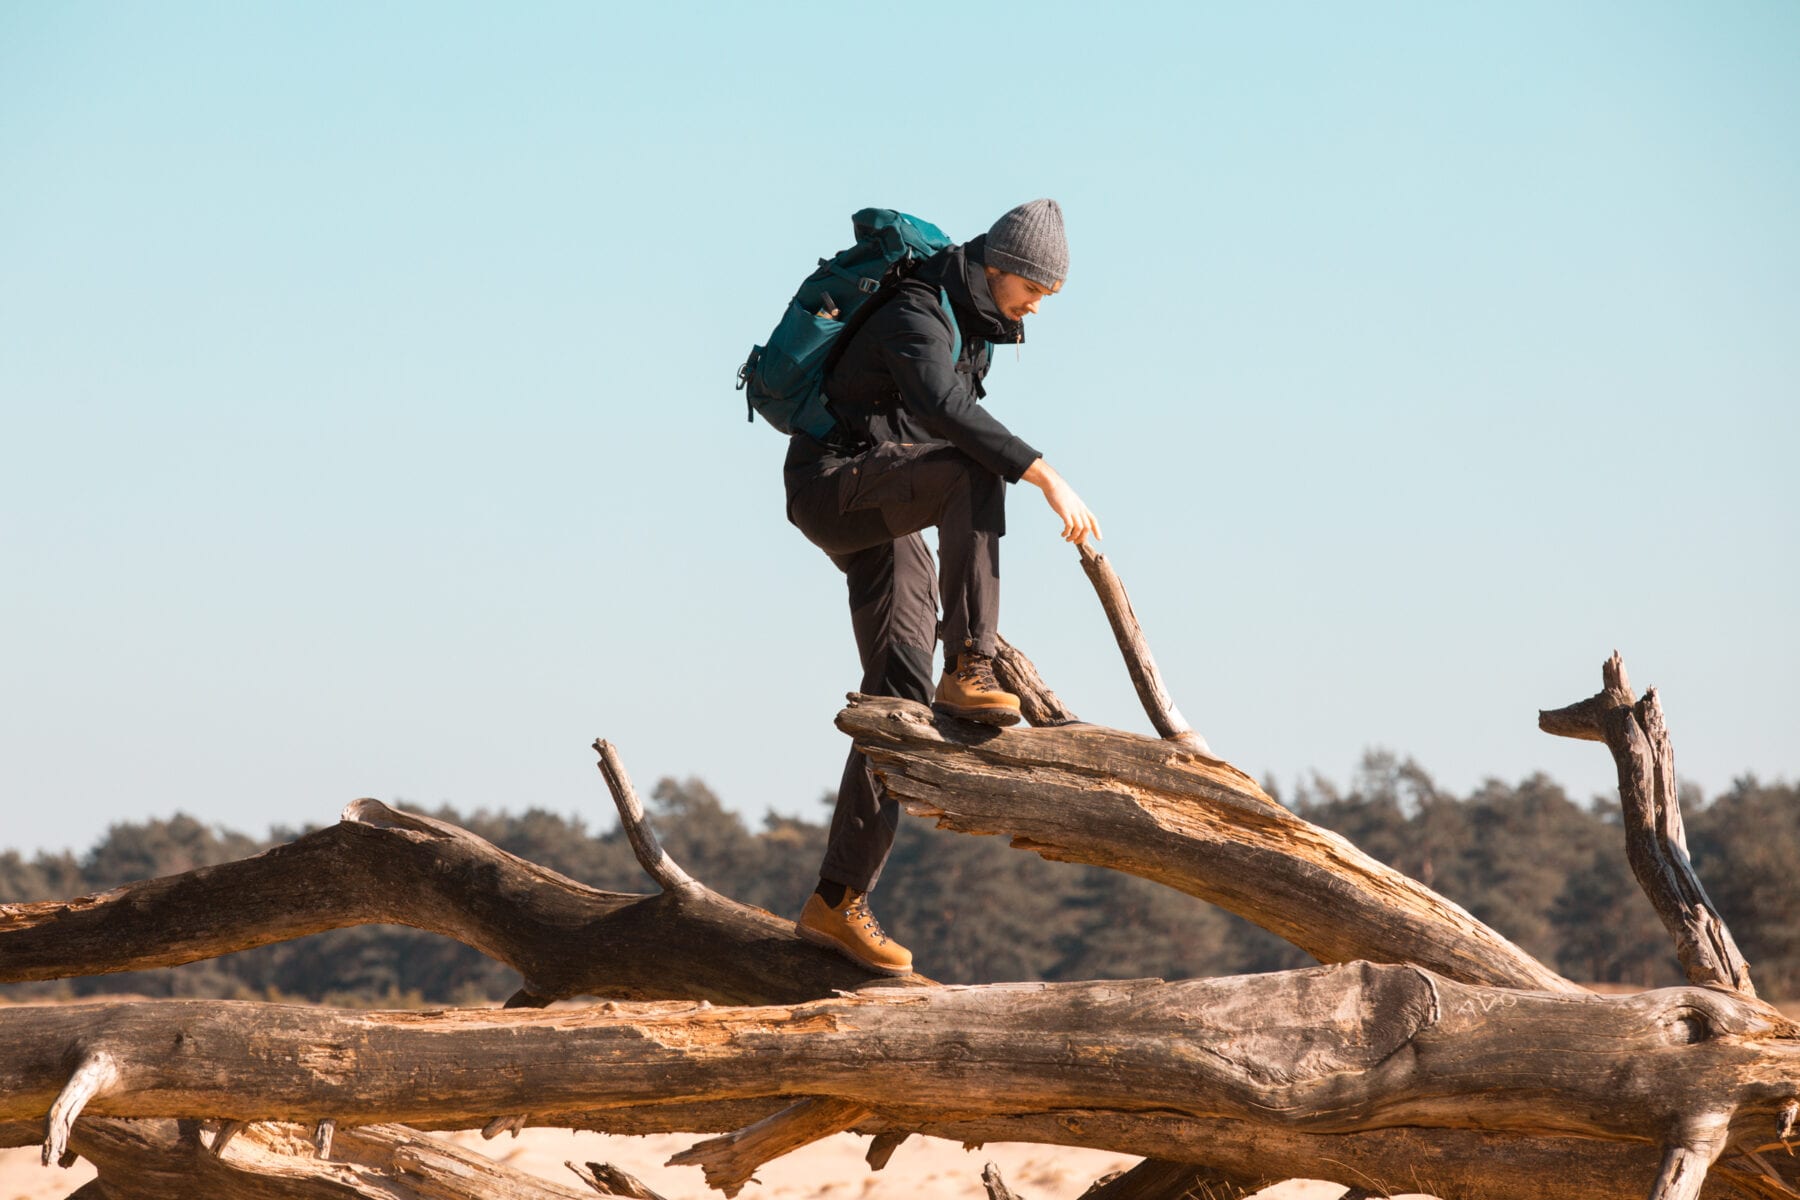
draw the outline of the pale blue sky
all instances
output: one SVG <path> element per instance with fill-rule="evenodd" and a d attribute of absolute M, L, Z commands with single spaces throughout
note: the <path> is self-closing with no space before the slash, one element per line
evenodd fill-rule
<path fill-rule="evenodd" d="M 697 773 L 742 811 L 816 811 L 845 748 L 830 719 L 858 676 L 836 571 L 782 519 L 779 436 L 745 422 L 730 376 L 815 258 L 843 246 L 856 207 L 899 206 L 969 238 L 1016 202 L 1054 195 L 1068 214 L 1071 278 L 990 378 L 992 409 L 1044 452 L 1093 506 L 1179 704 L 1222 753 L 1255 774 L 1349 776 L 1365 746 L 1408 752 L 1453 789 L 1545 769 L 1582 798 L 1611 784 L 1605 751 L 1537 734 L 1534 710 L 1589 694 L 1609 650 L 1665 695 L 1681 772 L 1715 791 L 1737 774 L 1797 775 L 1800 388 L 1800 5 L 1768 4 L 920 5 L 866 12 L 852 6 L 316 4 L 8 4 L 0 8 L 0 611 L 6 634 L 0 741 L 7 847 L 86 846 L 111 822 L 186 812 L 243 829 L 330 819 L 353 797 L 608 814 L 588 742 L 608 736 L 639 780 Z M 1087 584 L 1035 490 L 1013 491 L 1001 625 L 1084 717 L 1147 729 Z"/>

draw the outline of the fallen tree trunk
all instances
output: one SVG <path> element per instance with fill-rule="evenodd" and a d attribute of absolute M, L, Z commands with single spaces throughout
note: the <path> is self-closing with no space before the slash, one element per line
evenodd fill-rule
<path fill-rule="evenodd" d="M 792 921 L 726 898 L 695 883 L 647 896 L 597 890 L 512 855 L 454 825 L 364 799 L 348 805 L 340 822 L 248 859 L 125 886 L 72 901 L 0 904 L 0 982 L 64 978 L 181 964 L 342 926 L 377 923 L 401 924 L 449 936 L 519 971 L 532 1004 L 587 994 L 629 999 L 704 999 L 721 1003 L 796 1002 L 885 979 L 792 935 Z"/>
<path fill-rule="evenodd" d="M 1003 733 L 931 721 L 897 703 L 858 700 L 840 718 L 907 806 L 966 832 L 1007 832 L 1025 850 L 1137 872 L 1245 913 L 1325 959 L 1423 960 L 1442 974 L 1365 965 L 1207 983 L 908 989 L 784 1009 L 609 1005 L 596 1013 L 335 1014 L 254 1006 L 255 1031 L 232 1026 L 244 1006 L 97 1006 L 0 1014 L 11 1043 L 0 1076 L 13 1115 L 52 1108 L 51 1151 L 81 1112 L 299 1118 L 354 1125 L 398 1118 L 440 1128 L 483 1124 L 491 1111 L 529 1113 L 531 1123 L 640 1130 L 763 1127 L 721 1146 L 787 1145 L 855 1119 L 866 1132 L 923 1131 L 1092 1145 L 1205 1166 L 1224 1176 L 1407 1179 L 1408 1164 L 1437 1163 L 1438 1195 L 1583 1195 L 1797 1195 L 1794 1166 L 1764 1153 L 1784 1144 L 1800 1111 L 1793 1027 L 1754 999 L 1727 954 L 1705 979 L 1738 993 L 1678 989 L 1621 1002 L 1588 997 L 1456 907 L 1276 806 L 1243 774 L 1185 744 L 1083 727 Z M 120 934 L 127 954 L 204 956 L 245 933 L 229 927 L 236 883 L 265 888 L 246 914 L 258 945 L 314 920 L 392 919 L 456 935 L 527 974 L 521 1006 L 597 987 L 630 996 L 816 993 L 832 967 L 863 984 L 866 975 L 795 941 L 788 923 L 711 895 L 634 833 L 640 859 L 666 889 L 660 898 L 599 893 L 500 852 L 455 828 L 360 801 L 347 822 L 401 835 L 397 868 L 367 853 L 355 908 L 301 891 L 300 915 L 282 887 L 306 872 L 262 857 L 66 905 L 14 906 L 0 915 L 0 970 L 79 973 L 45 966 L 65 932 L 64 961 L 109 961 L 103 941 Z M 1652 823 L 1682 851 L 1660 711 L 1631 709 L 1651 751 Z M 1729 941 L 1690 910 L 1705 896 L 1678 876 L 1686 853 L 1667 871 L 1677 924 L 1715 948 Z M 807 956 L 755 971 L 759 938 Z M 161 945 L 148 909 L 179 918 Z M 617 914 L 636 908 L 643 925 L 625 938 Z M 1541 995 L 1454 983 L 1454 979 L 1541 989 Z M 572 950 L 569 930 L 586 918 L 596 927 Z M 368 833 L 337 827 L 346 846 Z"/>
<path fill-rule="evenodd" d="M 1015 846 L 1051 858 L 1126 871 L 1212 902 L 1279 934 L 1323 962 L 1411 962 L 1464 981 L 1573 993 L 1583 991 L 1448 900 L 1281 807 L 1238 769 L 1179 743 L 1094 726 L 1002 730 L 934 717 L 929 708 L 905 700 L 857 695 L 837 720 L 867 756 L 882 786 L 911 812 L 957 832 L 1007 835 Z"/>
<path fill-rule="evenodd" d="M 176 1002 L 15 1009 L 0 1015 L 9 1054 L 0 1074 L 0 1118 L 21 1119 L 52 1109 L 72 1078 L 103 1057 L 112 1066 L 84 1106 L 90 1114 L 477 1126 L 493 1111 L 589 1110 L 657 1103 L 809 1096 L 935 1113 L 939 1122 L 1080 1109 L 1218 1117 L 1296 1133 L 1350 1134 L 1405 1126 L 1666 1144 L 1714 1157 L 1732 1130 L 1774 1132 L 1784 1106 L 1800 1095 L 1800 1031 L 1760 1002 L 1704 989 L 1673 989 L 1620 999 L 1536 994 L 1458 984 L 1415 968 L 1354 964 L 1208 981 L 882 989 L 796 1007 L 725 1008 L 620 1004 L 615 1011 L 479 1011 L 359 1014 L 271 1005 Z"/>

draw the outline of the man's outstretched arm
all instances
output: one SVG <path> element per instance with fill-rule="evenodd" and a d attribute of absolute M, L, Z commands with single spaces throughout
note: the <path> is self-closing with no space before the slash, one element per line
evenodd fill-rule
<path fill-rule="evenodd" d="M 1062 538 L 1066 541 L 1079 545 L 1089 536 L 1100 539 L 1102 535 L 1097 518 L 1078 495 L 1044 458 L 1038 456 L 1021 475 L 1020 479 L 1041 489 L 1048 504 L 1063 522 Z"/>

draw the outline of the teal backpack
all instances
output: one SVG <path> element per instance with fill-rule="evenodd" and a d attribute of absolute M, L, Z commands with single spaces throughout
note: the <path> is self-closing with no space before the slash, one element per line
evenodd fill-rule
<path fill-rule="evenodd" d="M 855 244 L 829 259 L 820 259 L 818 268 L 803 281 L 765 345 L 755 345 L 737 373 L 737 389 L 746 393 L 747 421 L 759 414 L 781 433 L 803 432 L 824 441 L 835 424 L 822 393 L 823 379 L 832 348 L 868 300 L 882 289 L 883 279 L 899 279 L 920 261 L 952 245 L 952 240 L 934 225 L 895 210 L 867 208 L 852 215 Z M 948 296 L 939 299 L 949 314 Z"/>

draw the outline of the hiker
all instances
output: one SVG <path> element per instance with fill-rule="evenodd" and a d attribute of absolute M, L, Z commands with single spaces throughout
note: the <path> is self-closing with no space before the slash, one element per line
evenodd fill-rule
<path fill-rule="evenodd" d="M 1002 727 L 1020 720 L 1018 697 L 1003 690 L 995 677 L 1000 538 L 1005 532 L 1005 484 L 1023 481 L 1039 487 L 1071 544 L 1101 535 L 1095 515 L 1038 452 L 981 406 L 990 345 L 1023 342 L 1023 319 L 1061 289 L 1068 267 L 1062 212 L 1056 201 L 1041 198 L 1006 212 L 985 235 L 935 253 L 877 293 L 864 320 L 849 325 L 825 370 L 824 392 L 837 425 L 823 439 L 796 430 L 784 466 L 789 519 L 844 572 L 862 669 L 861 692 L 931 703 L 939 713 Z M 876 789 L 864 756 L 852 750 L 844 770 L 817 889 L 807 900 L 795 932 L 879 972 L 909 973 L 913 955 L 884 934 L 867 904 L 896 834 L 899 804 Z M 933 692 L 930 669 L 941 631 L 945 672 Z M 919 531 L 937 528 L 941 579 Z"/>

